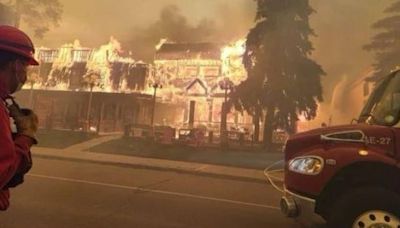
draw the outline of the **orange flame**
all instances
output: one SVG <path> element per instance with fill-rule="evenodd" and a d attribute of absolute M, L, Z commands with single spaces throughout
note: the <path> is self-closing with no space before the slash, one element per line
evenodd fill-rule
<path fill-rule="evenodd" d="M 241 39 L 237 41 L 222 48 L 221 53 L 222 69 L 222 73 L 224 77 L 228 77 L 231 81 L 232 80 L 236 85 L 247 78 L 247 71 L 246 71 L 242 62 L 242 58 L 244 53 L 245 53 L 246 47 L 246 39 Z"/>
<path fill-rule="evenodd" d="M 130 58 L 124 58 L 119 55 L 122 53 L 121 44 L 112 36 L 108 44 L 102 46 L 98 49 L 93 50 L 91 55 L 87 63 L 87 68 L 88 72 L 91 72 L 100 75 L 99 87 L 95 87 L 95 90 L 99 90 L 107 92 L 113 91 L 111 84 L 110 78 L 111 72 L 111 67 L 110 63 L 115 62 L 129 62 L 133 63 L 135 61 Z"/>

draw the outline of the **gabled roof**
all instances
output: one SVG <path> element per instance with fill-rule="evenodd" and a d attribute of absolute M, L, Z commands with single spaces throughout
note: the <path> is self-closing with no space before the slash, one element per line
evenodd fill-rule
<path fill-rule="evenodd" d="M 186 94 L 193 95 L 206 95 L 209 93 L 208 88 L 206 84 L 206 83 L 201 80 L 197 78 L 191 82 L 190 83 L 186 88 Z"/>

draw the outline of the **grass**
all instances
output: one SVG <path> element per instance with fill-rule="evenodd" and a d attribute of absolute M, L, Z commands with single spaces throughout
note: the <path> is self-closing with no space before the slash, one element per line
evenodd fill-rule
<path fill-rule="evenodd" d="M 162 145 L 149 140 L 136 140 L 129 138 L 122 137 L 122 138 L 114 140 L 108 142 L 94 147 L 89 150 L 95 152 L 106 153 L 111 151 L 120 154 L 129 155 L 144 156 L 148 156 L 158 158 L 162 158 L 166 155 L 172 159 L 176 158 L 183 157 L 187 154 L 199 151 L 199 148 L 195 148 L 183 145 Z"/>
<path fill-rule="evenodd" d="M 62 149 L 66 148 L 75 144 L 78 144 L 83 142 L 97 137 L 97 134 L 83 132 L 62 130 L 46 130 L 40 129 L 37 134 L 38 144 L 38 146 L 51 148 Z"/>
<path fill-rule="evenodd" d="M 254 147 L 253 149 L 241 150 L 231 148 L 227 150 L 221 150 L 221 148 L 217 146 L 211 147 L 201 147 L 197 148 L 178 144 L 170 145 L 163 145 L 155 143 L 152 141 L 140 141 L 125 137 L 113 140 L 96 146 L 89 149 L 92 152 L 114 154 L 135 156 L 149 158 L 163 159 L 180 161 L 195 162 L 231 166 L 249 168 L 266 168 L 266 162 L 270 160 L 278 160 L 282 159 L 283 153 L 267 153 L 260 147 Z"/>

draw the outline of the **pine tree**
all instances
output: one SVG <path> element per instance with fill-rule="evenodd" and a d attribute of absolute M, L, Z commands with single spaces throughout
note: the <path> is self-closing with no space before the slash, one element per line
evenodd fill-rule
<path fill-rule="evenodd" d="M 383 12 L 388 16 L 378 21 L 372 25 L 372 28 L 381 31 L 373 37 L 371 43 L 364 46 L 365 50 L 373 52 L 375 56 L 376 61 L 374 65 L 376 78 L 378 79 L 389 73 L 394 70 L 400 67 L 400 1 L 396 1 Z"/>
<path fill-rule="evenodd" d="M 308 0 L 256 0 L 258 8 L 255 27 L 251 29 L 247 37 L 246 50 L 243 61 L 248 73 L 248 79 L 239 85 L 232 97 L 237 109 L 243 109 L 254 115 L 258 108 L 262 108 L 265 114 L 264 129 L 264 143 L 268 148 L 272 143 L 272 131 L 277 128 L 282 128 L 291 133 L 295 127 L 299 114 L 303 115 L 309 120 L 315 117 L 319 101 L 322 101 L 322 95 L 321 76 L 325 74 L 321 66 L 310 58 L 313 48 L 309 38 L 315 34 L 309 24 L 309 17 L 314 11 L 310 6 Z"/>
<path fill-rule="evenodd" d="M 26 23 L 30 28 L 34 30 L 36 37 L 42 38 L 45 33 L 48 32 L 51 26 L 58 26 L 61 20 L 61 16 L 63 12 L 61 3 L 57 0 L 18 0 L 4 1 L 0 0 L 0 4 L 4 7 L 9 8 L 7 9 L 13 13 L 13 23 L 16 27 L 20 27 L 22 21 Z"/>

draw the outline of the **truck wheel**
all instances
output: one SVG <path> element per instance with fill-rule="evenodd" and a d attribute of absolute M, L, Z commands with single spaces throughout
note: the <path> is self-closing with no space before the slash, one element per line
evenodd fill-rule
<path fill-rule="evenodd" d="M 369 227 L 396 228 L 400 228 L 400 196 L 392 191 L 381 188 L 366 187 L 364 188 L 359 188 L 351 191 L 341 197 L 333 206 L 330 215 L 327 220 L 328 227 L 335 228 L 339 227 L 346 228 L 365 228 Z"/>

